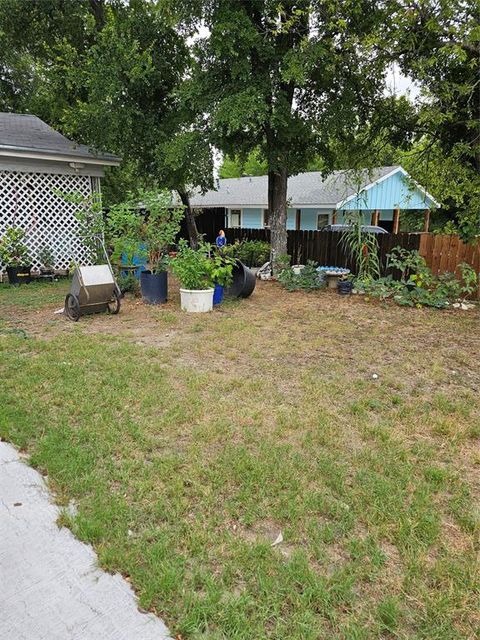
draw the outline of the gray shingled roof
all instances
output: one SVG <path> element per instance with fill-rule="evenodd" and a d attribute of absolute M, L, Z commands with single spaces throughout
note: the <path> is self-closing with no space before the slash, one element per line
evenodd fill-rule
<path fill-rule="evenodd" d="M 329 205 L 333 206 L 379 179 L 395 170 L 398 166 L 387 166 L 357 172 L 349 171 L 336 171 L 323 180 L 321 172 L 307 172 L 288 178 L 288 199 L 292 206 L 299 205 Z M 199 207 L 268 206 L 267 185 L 267 176 L 222 179 L 218 180 L 218 189 L 209 191 L 203 195 L 198 193 L 193 195 L 191 199 L 192 206 Z"/>
<path fill-rule="evenodd" d="M 21 152 L 31 151 L 41 153 L 49 152 L 54 155 L 98 160 L 100 164 L 104 161 L 111 162 L 119 162 L 120 158 L 112 154 L 92 152 L 87 146 L 74 143 L 48 125 L 36 116 L 32 115 L 0 112 L 0 151 L 11 151 L 14 156 L 16 151 Z"/>

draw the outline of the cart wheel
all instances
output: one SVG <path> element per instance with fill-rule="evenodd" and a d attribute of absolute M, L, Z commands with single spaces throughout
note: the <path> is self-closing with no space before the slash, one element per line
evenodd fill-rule
<path fill-rule="evenodd" d="M 120 297 L 117 291 L 114 291 L 113 296 L 113 300 L 107 303 L 108 312 L 113 315 L 119 314 L 121 303 Z"/>
<path fill-rule="evenodd" d="M 70 320 L 77 321 L 80 317 L 80 304 L 78 299 L 75 295 L 71 294 L 67 294 L 65 301 L 65 312 L 67 316 Z"/>

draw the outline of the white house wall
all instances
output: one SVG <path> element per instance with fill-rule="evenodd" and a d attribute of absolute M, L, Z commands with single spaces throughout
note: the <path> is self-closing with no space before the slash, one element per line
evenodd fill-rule
<path fill-rule="evenodd" d="M 43 247 L 48 247 L 54 255 L 56 268 L 67 269 L 73 261 L 83 265 L 89 263 L 89 253 L 78 236 L 79 224 L 75 216 L 79 208 L 78 204 L 67 202 L 55 193 L 55 189 L 65 193 L 78 193 L 87 198 L 98 186 L 98 178 L 87 175 L 32 172 L 8 171 L 0 168 L 0 238 L 8 227 L 20 227 L 26 231 L 26 240 L 31 256 L 31 262 L 34 267 L 41 267 L 38 254 Z"/>

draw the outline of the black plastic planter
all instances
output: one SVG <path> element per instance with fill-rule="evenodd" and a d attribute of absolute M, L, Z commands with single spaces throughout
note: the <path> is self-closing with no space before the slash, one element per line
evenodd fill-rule
<path fill-rule="evenodd" d="M 24 266 L 7 266 L 6 270 L 8 275 L 9 283 L 15 285 L 26 283 L 27 284 L 31 282 L 31 275 L 30 273 L 31 269 L 31 265 L 26 265 Z"/>
<path fill-rule="evenodd" d="M 340 280 L 339 280 L 337 284 L 337 290 L 340 295 L 350 295 L 352 291 L 353 287 L 353 283 L 351 281 L 345 280 L 344 281 Z"/>
<path fill-rule="evenodd" d="M 159 304 L 167 302 L 168 288 L 168 276 L 167 272 L 161 272 L 157 274 L 152 274 L 150 270 L 141 271 L 140 280 L 142 297 L 144 302 L 148 304 Z"/>
<path fill-rule="evenodd" d="M 248 298 L 255 289 L 256 282 L 256 278 L 254 273 L 239 260 L 237 259 L 232 273 L 233 277 L 233 282 L 229 287 L 225 289 L 225 296 L 231 297 Z"/>

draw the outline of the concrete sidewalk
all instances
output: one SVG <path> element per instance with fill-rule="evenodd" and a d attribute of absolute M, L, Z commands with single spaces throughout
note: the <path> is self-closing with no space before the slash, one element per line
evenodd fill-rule
<path fill-rule="evenodd" d="M 0 441 L 0 638 L 7 640 L 163 640 L 169 638 L 168 629 L 155 615 L 139 613 L 134 594 L 127 582 L 119 575 L 108 574 L 96 568 L 96 556 L 91 547 L 80 542 L 65 528 L 59 529 L 56 524 L 58 509 L 51 502 L 43 478 L 34 470 L 21 461 L 13 446 Z"/>

